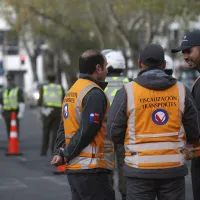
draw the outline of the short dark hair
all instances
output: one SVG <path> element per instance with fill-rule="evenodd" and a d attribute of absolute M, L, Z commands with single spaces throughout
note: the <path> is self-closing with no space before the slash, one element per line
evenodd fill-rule
<path fill-rule="evenodd" d="M 101 51 L 97 50 L 90 49 L 86 51 L 79 57 L 79 72 L 81 73 L 92 74 L 94 73 L 96 69 L 96 65 L 99 64 L 103 69 L 103 67 L 105 60 L 104 56 L 101 53 Z"/>

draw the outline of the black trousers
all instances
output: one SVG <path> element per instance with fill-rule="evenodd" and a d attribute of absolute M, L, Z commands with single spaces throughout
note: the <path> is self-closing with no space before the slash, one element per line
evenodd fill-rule
<path fill-rule="evenodd" d="M 127 193 L 126 200 L 155 200 L 157 196 L 157 200 L 185 200 L 185 177 L 173 179 L 143 179 L 127 177 Z"/>
<path fill-rule="evenodd" d="M 108 176 L 108 173 L 84 173 L 80 174 L 76 173 L 78 174 L 67 174 L 68 181 L 71 188 L 72 196 L 72 200 L 115 200 L 115 193 L 114 189 L 113 189 Z"/>
<path fill-rule="evenodd" d="M 191 172 L 192 180 L 193 196 L 194 200 L 200 200 L 200 157 L 197 157 L 191 160 Z"/>
<path fill-rule="evenodd" d="M 53 154 L 55 142 L 57 134 L 57 130 L 58 130 L 61 119 L 61 111 L 57 110 L 59 111 L 54 111 L 48 116 L 43 116 L 43 131 L 42 142 L 41 151 L 41 155 L 47 155 L 47 150 L 48 152 L 50 137 L 51 139 L 51 153 Z"/>
<path fill-rule="evenodd" d="M 125 154 L 124 144 L 117 144 L 113 147 L 115 148 L 116 160 L 117 167 L 118 179 L 118 189 L 122 197 L 122 200 L 125 200 L 126 198 L 126 177 L 123 176 L 123 169 Z M 113 186 L 114 186 L 114 171 L 111 175 L 110 173 L 110 180 Z"/>
<path fill-rule="evenodd" d="M 118 180 L 118 187 L 120 194 L 121 192 L 122 198 L 122 199 L 126 199 L 126 177 L 123 176 L 123 169 L 125 154 L 124 144 L 117 144 L 115 147 L 116 156 L 117 162 Z"/>

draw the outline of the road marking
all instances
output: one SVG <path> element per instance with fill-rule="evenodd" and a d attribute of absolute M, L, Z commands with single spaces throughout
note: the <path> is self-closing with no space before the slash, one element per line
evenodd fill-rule
<path fill-rule="evenodd" d="M 33 181 L 38 181 L 39 179 L 39 181 L 43 180 L 50 181 L 58 185 L 63 186 L 67 186 L 68 184 L 67 178 L 66 181 L 64 181 L 60 179 L 53 176 L 42 176 L 40 177 L 27 177 L 23 178 L 26 180 Z"/>
<path fill-rule="evenodd" d="M 66 178 L 66 181 L 64 181 L 53 176 L 45 176 L 47 177 L 43 177 L 43 179 L 51 181 L 56 184 L 61 185 L 66 185 L 64 186 L 68 185 L 67 180 Z"/>
<path fill-rule="evenodd" d="M 0 179 L 0 190 L 10 189 L 23 188 L 27 188 L 28 186 L 17 179 Z"/>
<path fill-rule="evenodd" d="M 18 160 L 25 162 L 27 161 L 27 159 L 23 157 L 17 157 Z"/>

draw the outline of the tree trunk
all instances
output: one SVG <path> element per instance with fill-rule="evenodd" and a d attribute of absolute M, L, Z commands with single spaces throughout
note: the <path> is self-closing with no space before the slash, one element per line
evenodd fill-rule
<path fill-rule="evenodd" d="M 31 57 L 30 61 L 31 59 L 31 63 L 33 74 L 33 82 L 38 82 L 37 68 L 37 57 L 33 56 L 34 57 Z"/>
<path fill-rule="evenodd" d="M 68 86 L 69 89 L 76 81 L 77 79 L 77 74 L 73 73 L 74 74 L 70 74 L 66 71 L 65 70 L 65 75 L 67 80 Z"/>
<path fill-rule="evenodd" d="M 60 84 L 61 84 L 62 80 L 61 82 L 61 72 L 62 74 L 61 65 L 61 57 L 59 52 L 57 59 L 57 66 L 56 70 L 57 76 L 57 83 Z"/>

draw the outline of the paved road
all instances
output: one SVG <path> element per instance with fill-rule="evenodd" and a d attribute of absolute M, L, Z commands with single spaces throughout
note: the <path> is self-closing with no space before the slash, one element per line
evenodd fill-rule
<path fill-rule="evenodd" d="M 3 122 L 0 118 L 0 200 L 48 200 L 63 199 L 70 200 L 70 189 L 65 175 L 54 175 L 53 173 L 56 169 L 50 165 L 51 156 L 43 157 L 38 156 L 40 152 L 41 136 L 41 123 L 36 114 L 35 110 L 26 110 L 25 117 L 21 123 L 20 150 L 23 154 L 23 156 L 17 157 L 7 157 L 3 154 L 7 151 L 7 142 L 6 138 L 5 127 Z M 192 197 L 190 176 L 186 176 L 187 188 L 187 200 L 192 200 Z M 120 196 L 115 183 L 116 195 L 116 200 L 120 200 Z M 117 176 L 116 181 L 117 183 Z"/>

